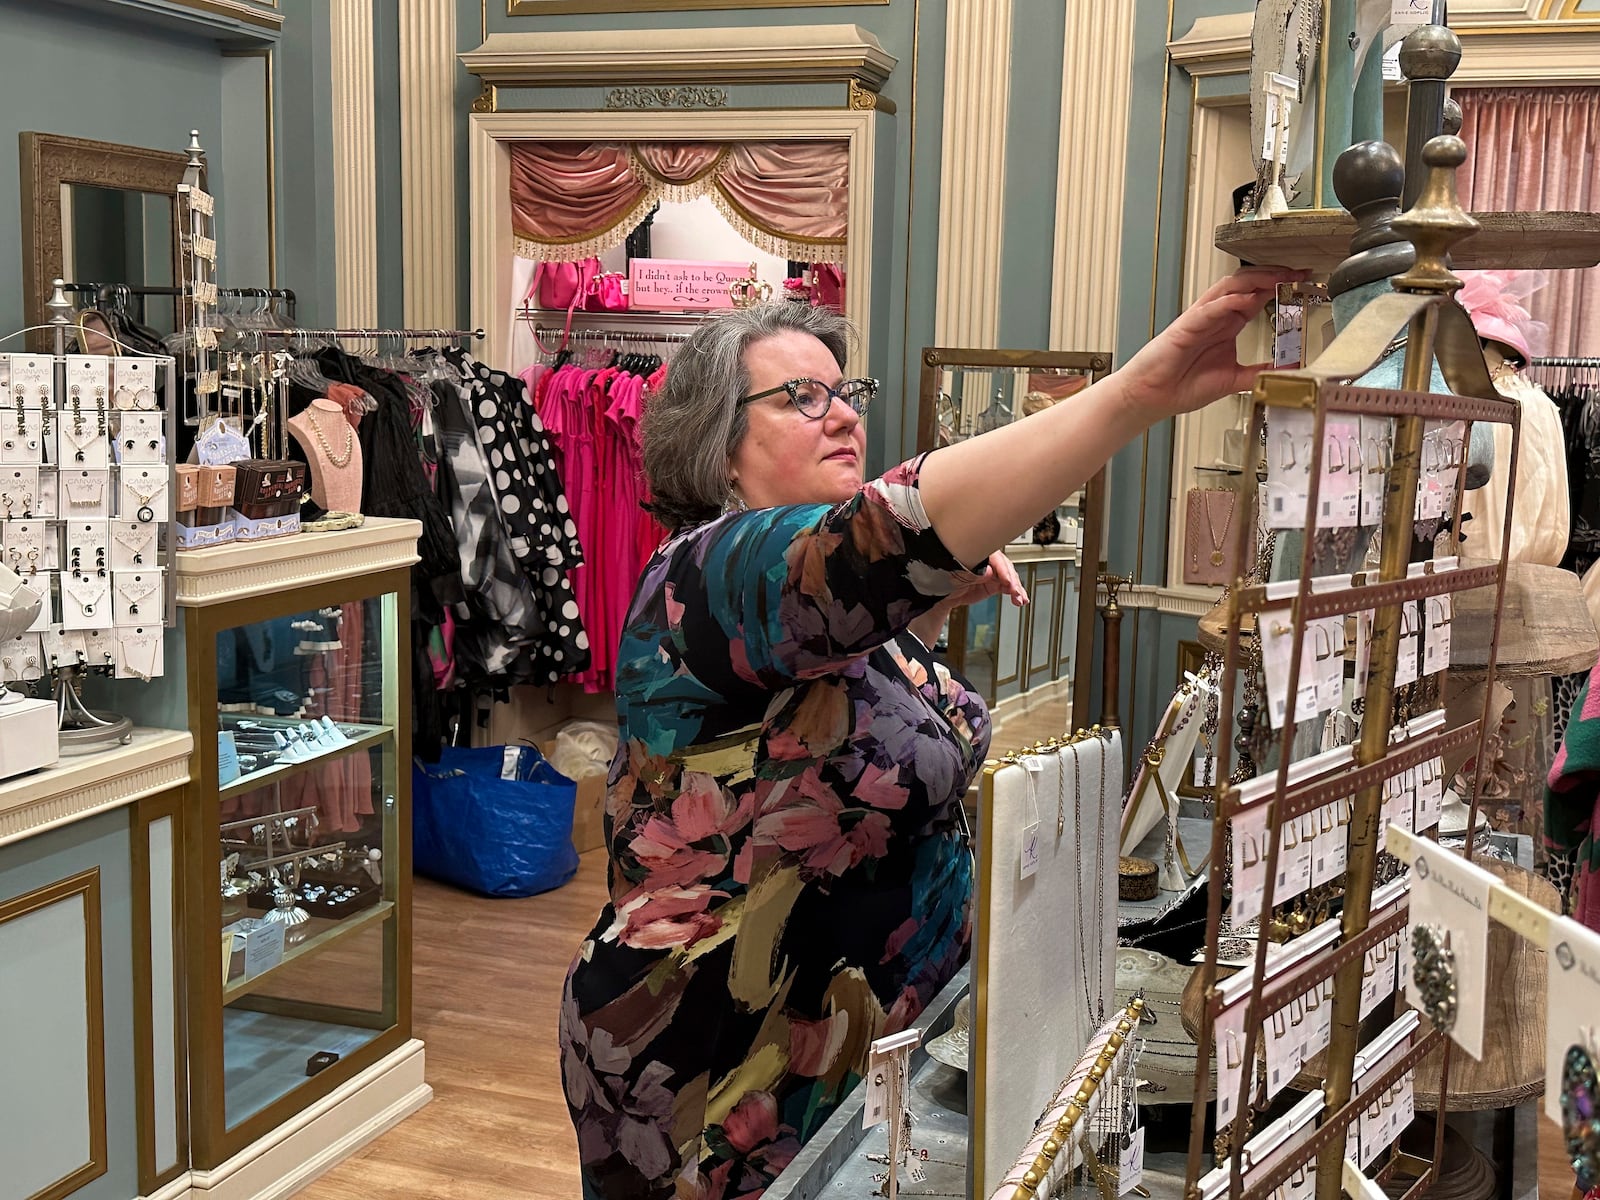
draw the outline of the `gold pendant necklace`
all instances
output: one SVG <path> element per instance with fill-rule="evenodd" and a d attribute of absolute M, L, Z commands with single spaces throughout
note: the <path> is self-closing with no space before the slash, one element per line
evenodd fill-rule
<path fill-rule="evenodd" d="M 1223 547 L 1227 538 L 1236 506 L 1234 500 L 1230 498 L 1227 516 L 1222 533 L 1219 537 L 1215 530 L 1211 498 L 1207 496 L 1203 505 L 1205 513 L 1208 533 L 1212 546 L 1211 562 L 1213 566 L 1222 566 L 1226 558 Z"/>

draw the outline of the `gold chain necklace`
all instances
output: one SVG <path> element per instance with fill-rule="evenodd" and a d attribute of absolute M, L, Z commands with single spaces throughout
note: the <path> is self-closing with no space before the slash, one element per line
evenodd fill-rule
<path fill-rule="evenodd" d="M 308 408 L 307 418 L 316 441 L 332 466 L 337 469 L 342 469 L 350 463 L 354 448 L 354 430 L 345 420 L 345 444 L 342 457 L 334 452 L 322 430 L 314 412 Z"/>
<path fill-rule="evenodd" d="M 1225 561 L 1224 545 L 1231 529 L 1231 524 L 1237 504 L 1237 493 L 1228 492 L 1229 502 L 1226 519 L 1222 533 L 1219 537 L 1215 529 L 1213 512 L 1210 494 L 1204 497 L 1203 509 L 1205 514 L 1208 536 L 1212 546 L 1211 562 L 1213 566 L 1222 566 Z"/>

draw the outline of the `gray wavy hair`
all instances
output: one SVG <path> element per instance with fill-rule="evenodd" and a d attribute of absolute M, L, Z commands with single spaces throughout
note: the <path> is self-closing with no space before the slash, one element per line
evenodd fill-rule
<path fill-rule="evenodd" d="M 752 344 L 788 331 L 806 333 L 822 342 L 843 369 L 854 330 L 849 321 L 831 310 L 784 299 L 726 312 L 706 320 L 680 348 L 672 361 L 664 388 L 649 400 L 642 420 L 641 437 L 645 476 L 653 498 L 649 510 L 672 532 L 714 519 L 722 512 L 729 496 L 728 462 L 747 431 L 747 413 L 738 402 L 751 388 L 743 355 Z"/>

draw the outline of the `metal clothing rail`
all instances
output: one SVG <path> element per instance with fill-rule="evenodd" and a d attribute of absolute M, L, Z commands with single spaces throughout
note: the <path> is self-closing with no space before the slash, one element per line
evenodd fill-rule
<path fill-rule="evenodd" d="M 482 328 L 469 330 L 455 329 L 333 329 L 287 328 L 252 330 L 248 332 L 262 336 L 290 338 L 303 337 L 317 337 L 339 339 L 365 339 L 396 338 L 406 340 L 451 339 L 459 340 L 466 339 L 482 340 L 487 336 Z"/>
<path fill-rule="evenodd" d="M 594 329 L 574 329 L 568 332 L 559 327 L 532 326 L 532 331 L 536 340 L 542 344 L 545 339 L 565 339 L 583 344 L 599 345 L 621 343 L 678 345 L 687 341 L 690 335 L 679 333 L 660 333 Z"/>
<path fill-rule="evenodd" d="M 1590 369 L 1600 368 L 1600 357 L 1577 357 L 1563 356 L 1549 357 L 1532 357 L 1528 364 L 1530 368 L 1544 367 Z"/>

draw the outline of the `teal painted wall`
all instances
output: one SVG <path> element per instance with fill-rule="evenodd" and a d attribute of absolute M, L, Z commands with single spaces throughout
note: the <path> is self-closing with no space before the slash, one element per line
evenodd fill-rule
<path fill-rule="evenodd" d="M 191 128 L 200 129 L 218 198 L 219 274 L 223 284 L 258 286 L 268 283 L 268 179 L 276 199 L 278 283 L 301 293 L 303 319 L 333 312 L 332 190 L 325 186 L 331 155 L 331 66 L 328 55 L 328 14 L 324 0 L 279 0 L 285 23 L 281 40 L 235 21 L 182 12 L 157 0 L 79 0 L 47 5 L 28 0 L 0 0 L 0 136 L 0 266 L 0 334 L 20 328 L 23 312 L 17 132 L 39 131 L 161 149 L 183 150 Z M 271 54 L 274 162 L 268 160 L 266 67 L 257 60 L 232 56 L 241 53 Z"/>
<path fill-rule="evenodd" d="M 1121 296 L 1118 320 L 1117 362 L 1124 362 L 1180 312 L 1188 172 L 1192 83 L 1186 72 L 1168 62 L 1167 41 L 1185 34 L 1197 18 L 1252 10 L 1251 0 L 1173 0 L 1171 11 L 1161 0 L 1138 0 L 1123 219 Z M 1165 421 L 1115 457 L 1110 484 L 1111 521 L 1106 555 L 1112 570 L 1147 585 L 1163 586 L 1169 535 L 1168 511 L 1173 425 Z M 1122 642 L 1122 707 L 1132 749 L 1146 742 L 1175 686 L 1177 643 L 1195 638 L 1194 618 L 1136 609 L 1125 612 Z"/>

